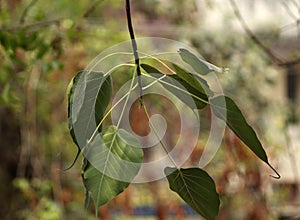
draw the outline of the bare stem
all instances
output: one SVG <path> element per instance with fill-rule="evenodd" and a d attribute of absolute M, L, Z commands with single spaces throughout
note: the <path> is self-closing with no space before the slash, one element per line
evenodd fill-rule
<path fill-rule="evenodd" d="M 130 4 L 130 0 L 126 0 L 126 13 L 128 29 L 130 35 L 133 52 L 135 60 L 136 67 L 136 71 L 138 78 L 138 82 L 140 90 L 140 100 L 141 100 L 143 95 L 142 92 L 141 76 L 140 63 L 139 55 L 137 49 L 137 42 L 136 44 L 135 36 L 132 23 L 131 14 Z M 140 102 L 141 104 L 142 106 L 142 102 Z"/>

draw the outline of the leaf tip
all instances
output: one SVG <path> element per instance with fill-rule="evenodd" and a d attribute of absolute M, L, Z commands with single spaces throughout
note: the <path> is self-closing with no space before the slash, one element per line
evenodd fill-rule
<path fill-rule="evenodd" d="M 78 150 L 74 160 L 73 161 L 71 165 L 66 168 L 63 169 L 64 172 L 70 170 L 75 164 L 81 152 L 79 148 Z"/>
<path fill-rule="evenodd" d="M 273 168 L 268 162 L 268 166 L 275 172 L 276 176 L 270 175 L 272 178 L 279 179 L 281 178 L 281 176 L 275 168 Z"/>

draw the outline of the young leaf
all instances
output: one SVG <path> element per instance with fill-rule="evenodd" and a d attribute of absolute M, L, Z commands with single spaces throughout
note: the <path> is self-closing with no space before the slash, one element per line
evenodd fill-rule
<path fill-rule="evenodd" d="M 85 208 L 88 208 L 90 195 L 91 196 L 95 204 L 96 208 L 96 215 L 98 215 L 98 207 L 99 207 L 105 204 L 112 199 L 121 193 L 128 187 L 130 183 L 117 180 L 105 175 L 102 173 L 88 162 L 87 163 L 83 172 L 82 176 L 84 185 L 86 189 L 85 204 Z"/>
<path fill-rule="evenodd" d="M 198 73 L 202 75 L 205 75 L 209 73 L 215 71 L 213 72 L 224 73 L 228 71 L 228 69 L 226 68 L 221 68 L 214 65 L 206 61 L 199 58 L 195 55 L 186 49 L 181 48 L 180 50 L 179 48 L 179 55 L 181 56 L 182 60 L 188 64 Z"/>
<path fill-rule="evenodd" d="M 200 109 L 204 108 L 208 102 L 208 98 L 203 88 L 200 83 L 196 79 L 192 80 L 192 76 L 188 73 L 178 68 L 179 74 L 164 74 L 155 68 L 147 64 L 141 64 L 142 68 L 150 75 L 156 78 L 158 78 L 162 85 L 163 86 L 191 108 L 195 108 Z"/>
<path fill-rule="evenodd" d="M 269 163 L 266 153 L 262 146 L 262 145 L 253 129 L 248 123 L 240 110 L 233 100 L 228 97 L 224 96 L 218 96 L 210 100 L 213 113 L 219 118 L 224 121 L 225 121 L 227 125 L 253 152 L 262 160 L 271 167 L 271 169 L 275 171 L 279 178 L 280 176 L 275 170 Z M 225 99 L 225 104 L 224 102 Z"/>
<path fill-rule="evenodd" d="M 212 178 L 203 170 L 199 168 L 178 169 L 176 168 L 166 167 L 164 171 L 167 176 L 168 181 L 170 189 L 177 193 L 184 201 L 188 204 L 197 212 L 205 218 L 209 220 L 215 219 L 218 214 L 220 202 L 218 193 L 216 191 L 216 187 L 214 182 Z"/>
<path fill-rule="evenodd" d="M 134 178 L 137 174 L 140 168 L 143 157 L 143 151 L 138 141 L 129 133 L 122 129 L 118 129 L 114 126 L 110 126 L 95 137 L 93 141 L 85 147 L 84 151 L 85 151 L 84 155 L 88 161 L 83 167 L 83 181 L 87 191 L 89 192 L 94 201 L 96 208 L 106 203 L 124 190 Z"/>

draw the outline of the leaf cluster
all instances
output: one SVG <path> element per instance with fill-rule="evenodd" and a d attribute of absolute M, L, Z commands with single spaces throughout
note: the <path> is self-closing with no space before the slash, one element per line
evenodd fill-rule
<path fill-rule="evenodd" d="M 79 153 L 83 153 L 84 159 L 82 170 L 82 177 L 86 192 L 86 207 L 91 196 L 96 207 L 103 205 L 125 190 L 137 175 L 141 166 L 143 158 L 142 146 L 133 134 L 119 127 L 119 123 L 105 127 L 102 126 L 104 121 L 116 106 L 108 107 L 111 99 L 112 89 L 112 79 L 110 74 L 85 70 L 77 74 L 70 83 L 68 91 L 68 115 L 70 133 Z M 153 58 L 150 62 L 142 62 L 143 76 L 153 80 L 175 96 L 183 103 L 195 111 L 201 111 L 206 107 L 210 107 L 215 116 L 224 121 L 227 125 L 245 144 L 257 157 L 263 161 L 275 171 L 269 163 L 266 153 L 254 130 L 248 123 L 239 108 L 232 99 L 226 96 L 214 93 L 210 88 L 208 82 L 202 77 L 212 72 L 224 73 L 229 71 L 224 68 L 219 68 L 199 58 L 187 49 L 179 49 L 178 56 L 195 71 L 192 73 L 173 63 L 160 60 L 172 73 L 159 70 L 155 64 L 159 60 Z M 164 171 L 169 183 L 170 189 L 175 192 L 198 213 L 207 219 L 215 219 L 219 212 L 220 199 L 214 181 L 207 172 L 198 167 L 180 168 L 174 162 L 164 144 L 160 142 L 162 147 L 173 163 L 175 167 L 165 167 Z M 124 99 L 122 109 L 126 107 L 128 99 L 134 86 L 139 87 L 134 71 L 131 86 Z M 154 131 L 155 129 L 151 123 L 147 109 L 141 97 L 140 99 L 141 104 L 149 120 L 150 126 Z M 147 80 L 145 85 L 140 85 L 140 89 L 147 85 Z M 119 115 L 121 120 L 124 115 Z"/>

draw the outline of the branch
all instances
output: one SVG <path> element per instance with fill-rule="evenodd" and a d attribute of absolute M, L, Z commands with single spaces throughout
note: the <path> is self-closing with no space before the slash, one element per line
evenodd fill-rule
<path fill-rule="evenodd" d="M 250 29 L 241 15 L 241 14 L 234 0 L 230 0 L 230 3 L 232 7 L 237 18 L 242 26 L 244 30 L 251 39 L 267 54 L 273 63 L 278 64 L 283 63 L 283 60 L 282 60 L 273 54 L 273 52 L 260 41 L 257 37 Z"/>
<path fill-rule="evenodd" d="M 13 27 L 0 27 L 0 31 L 15 32 L 16 32 L 23 29 L 31 30 L 32 29 L 41 28 L 50 26 L 54 24 L 57 25 L 59 24 L 61 20 L 66 19 L 64 18 L 57 19 L 42 21 L 26 25 L 23 25 L 25 21 L 25 19 L 27 15 L 29 10 L 38 0 L 32 0 L 30 4 L 25 8 L 21 16 L 19 23 L 21 24 Z M 87 11 L 83 14 L 82 18 L 87 18 L 90 13 L 95 10 L 97 5 L 104 0 L 97 0 L 91 7 L 87 9 Z M 1 5 L 1 0 L 0 1 L 0 7 Z M 1 6 L 0 8 L 1 10 Z"/>
<path fill-rule="evenodd" d="M 46 27 L 50 26 L 54 24 L 58 25 L 62 19 L 55 19 L 53 20 L 43 21 L 27 25 L 21 25 L 13 27 L 7 28 L 0 28 L 0 31 L 15 32 L 16 32 L 22 29 L 33 29 Z"/>
<path fill-rule="evenodd" d="M 130 35 L 132 46 L 133 51 L 135 60 L 137 76 L 138 76 L 138 82 L 140 89 L 140 98 L 142 98 L 142 92 L 141 77 L 140 62 L 139 55 L 137 51 L 137 46 L 134 33 L 131 17 L 130 0 L 126 0 L 126 15 L 127 19 L 128 29 Z"/>
<path fill-rule="evenodd" d="M 103 0 L 98 0 L 90 7 L 89 7 L 83 15 L 83 18 L 87 18 L 89 15 L 90 14 L 94 11 L 100 2 L 103 2 Z"/>
<path fill-rule="evenodd" d="M 253 41 L 256 44 L 265 52 L 271 61 L 275 64 L 279 66 L 290 66 L 295 65 L 300 63 L 300 57 L 293 60 L 291 60 L 285 61 L 281 59 L 274 54 L 271 49 L 264 45 L 259 39 L 250 29 L 243 18 L 239 10 L 237 5 L 234 0 L 229 0 L 232 7 L 237 18 L 242 26 L 242 27 L 246 33 Z"/>
<path fill-rule="evenodd" d="M 24 10 L 22 14 L 21 15 L 19 22 L 19 24 L 22 24 L 20 25 L 24 24 L 26 17 L 30 9 L 31 8 L 35 5 L 33 4 L 36 4 L 38 0 L 32 0 Z"/>

